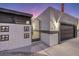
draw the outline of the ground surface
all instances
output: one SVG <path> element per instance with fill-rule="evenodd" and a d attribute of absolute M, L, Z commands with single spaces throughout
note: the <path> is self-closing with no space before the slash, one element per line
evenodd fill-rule
<path fill-rule="evenodd" d="M 74 38 L 76 39 L 71 39 L 66 41 L 61 44 L 59 44 L 55 46 L 50 47 L 46 46 L 43 42 L 35 42 L 37 43 L 34 42 L 31 46 L 27 47 L 24 47 L 20 48 L 7 51 L 1 51 L 0 54 L 2 56 L 31 56 L 29 55 L 34 56 L 79 56 L 79 38 Z"/>

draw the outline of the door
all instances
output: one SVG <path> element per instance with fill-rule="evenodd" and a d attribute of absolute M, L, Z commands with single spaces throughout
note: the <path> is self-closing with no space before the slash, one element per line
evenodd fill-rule
<path fill-rule="evenodd" d="M 61 24 L 60 27 L 60 37 L 61 41 L 67 40 L 75 37 L 75 26 L 74 25 L 66 24 Z"/>

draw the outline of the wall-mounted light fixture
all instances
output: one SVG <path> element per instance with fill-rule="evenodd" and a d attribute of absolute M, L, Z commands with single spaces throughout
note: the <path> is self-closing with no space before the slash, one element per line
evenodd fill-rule
<path fill-rule="evenodd" d="M 59 31 L 59 24 L 60 26 L 59 22 L 55 22 L 57 23 L 54 23 L 55 27 L 55 31 Z"/>
<path fill-rule="evenodd" d="M 55 18 L 55 15 L 53 15 L 53 19 L 51 20 L 54 26 L 54 31 L 59 31 L 60 22 L 59 22 L 63 14 L 62 12 L 61 15 L 58 17 L 58 19 Z M 57 21 L 56 21 L 57 20 Z"/>
<path fill-rule="evenodd" d="M 29 25 L 30 23 L 30 21 L 26 21 L 26 24 Z"/>

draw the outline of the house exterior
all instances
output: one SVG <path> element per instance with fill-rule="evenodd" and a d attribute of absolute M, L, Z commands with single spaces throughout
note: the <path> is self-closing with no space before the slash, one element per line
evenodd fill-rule
<path fill-rule="evenodd" d="M 1 8 L 0 9 L 0 51 L 5 50 L 13 49 L 22 47 L 31 45 L 31 20 L 32 14 L 25 13 L 12 10 Z"/>
<path fill-rule="evenodd" d="M 53 46 L 63 42 L 64 41 L 70 39 L 78 37 L 77 36 L 77 29 L 78 19 L 68 14 L 64 13 L 61 12 L 51 7 L 49 7 L 44 11 L 37 17 L 34 19 L 40 21 L 39 29 L 40 28 L 39 30 L 36 30 L 40 32 L 40 40 L 49 46 Z"/>
<path fill-rule="evenodd" d="M 32 41 L 41 41 L 47 45 L 50 46 L 54 46 L 58 44 L 63 42 L 64 41 L 69 39 L 76 38 L 78 36 L 79 36 L 78 32 L 79 33 L 78 29 L 79 31 L 79 27 L 78 23 L 79 25 L 78 19 L 68 14 L 64 13 L 61 12 L 53 8 L 49 7 L 46 10 L 37 17 L 35 19 L 33 22 L 33 23 L 32 25 L 31 21 L 32 14 L 25 13 L 11 10 L 2 8 L 0 8 L 0 51 L 6 50 L 19 48 L 22 47 L 28 46 L 32 44 Z M 36 32 L 32 33 L 32 27 L 33 25 L 33 31 L 34 31 Z M 31 50 L 31 48 L 28 49 Z"/>

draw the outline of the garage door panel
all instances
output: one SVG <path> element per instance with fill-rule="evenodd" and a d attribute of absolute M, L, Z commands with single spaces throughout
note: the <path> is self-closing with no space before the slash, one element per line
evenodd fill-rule
<path fill-rule="evenodd" d="M 73 30 L 73 28 L 62 28 L 61 30 L 65 31 L 66 30 Z"/>
<path fill-rule="evenodd" d="M 63 33 L 62 38 L 68 37 L 69 38 L 74 36 L 71 34 L 64 34 Z"/>
<path fill-rule="evenodd" d="M 64 30 L 73 29 L 73 25 L 72 27 L 64 25 L 65 26 L 61 26 L 61 30 Z"/>
<path fill-rule="evenodd" d="M 62 31 L 61 35 L 62 34 L 66 34 L 73 33 L 73 31 Z"/>
<path fill-rule="evenodd" d="M 72 36 L 74 35 L 67 35 L 62 37 L 61 36 L 61 41 L 67 40 L 74 37 Z"/>
<path fill-rule="evenodd" d="M 61 41 L 67 40 L 68 39 L 73 38 L 75 33 L 74 32 L 74 28 L 76 28 L 72 25 L 65 24 L 61 24 L 60 27 L 60 31 L 61 35 L 60 33 L 61 37 Z"/>

